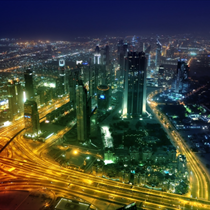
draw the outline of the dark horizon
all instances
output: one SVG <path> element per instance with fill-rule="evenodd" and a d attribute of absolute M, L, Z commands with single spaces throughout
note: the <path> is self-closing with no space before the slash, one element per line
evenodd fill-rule
<path fill-rule="evenodd" d="M 59 2 L 55 1 L 33 2 L 20 1 L 16 2 L 12 1 L 3 1 L 1 4 L 3 9 L 0 15 L 0 23 L 1 27 L 0 38 L 8 38 L 39 39 L 70 40 L 76 37 L 82 37 L 89 36 L 93 37 L 110 36 L 125 36 L 129 34 L 142 35 L 147 35 L 152 33 L 160 35 L 165 34 L 171 35 L 175 34 L 192 33 L 202 32 L 202 34 L 209 33 L 208 25 L 210 20 L 210 13 L 207 11 L 210 6 L 210 1 L 194 1 L 148 1 L 103 1 L 101 2 L 93 1 L 86 2 L 82 1 L 72 2 L 63 1 Z"/>

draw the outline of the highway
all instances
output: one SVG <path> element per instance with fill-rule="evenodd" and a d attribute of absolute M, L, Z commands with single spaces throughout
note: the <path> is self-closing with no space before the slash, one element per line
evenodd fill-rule
<path fill-rule="evenodd" d="M 73 168 L 65 168 L 50 160 L 45 157 L 43 152 L 55 142 L 62 135 L 70 129 L 75 124 L 75 120 L 68 128 L 61 131 L 57 134 L 51 137 L 44 143 L 39 146 L 35 149 L 31 147 L 27 140 L 21 134 L 14 138 L 7 148 L 7 154 L 0 155 L 1 171 L 0 175 L 1 179 L 0 189 L 12 190 L 13 189 L 19 190 L 24 189 L 37 189 L 41 187 L 54 191 L 57 196 L 60 195 L 67 197 L 73 195 L 77 198 L 88 201 L 99 209 L 103 210 L 105 206 L 121 205 L 136 202 L 138 207 L 142 206 L 146 209 L 210 209 L 210 202 L 206 198 L 206 187 L 203 192 L 202 187 L 203 183 L 200 179 L 204 179 L 205 177 L 197 168 L 196 163 L 193 156 L 188 160 L 192 161 L 191 167 L 193 172 L 200 178 L 199 184 L 199 195 L 198 199 L 164 192 L 151 190 L 141 187 L 137 187 L 106 179 L 82 172 L 84 170 Z M 19 119 L 7 127 L 0 130 L 0 134 L 1 138 L 5 138 L 5 142 L 24 127 L 23 119 Z M 40 110 L 40 119 L 57 107 L 67 102 L 69 98 L 63 98 Z M 187 151 L 183 143 L 183 151 Z M 203 198 L 207 200 L 200 199 Z"/>
<path fill-rule="evenodd" d="M 160 122 L 161 123 L 168 134 L 169 135 L 172 142 L 177 148 L 178 145 L 178 149 L 180 153 L 186 156 L 189 169 L 189 171 L 192 171 L 193 177 L 191 174 L 191 184 L 192 188 L 191 189 L 191 193 L 194 198 L 209 200 L 209 192 L 208 194 L 209 188 L 209 177 L 202 164 L 195 155 L 190 149 L 183 138 L 180 136 L 179 132 L 175 129 L 172 130 L 174 131 L 170 131 L 169 128 L 174 128 L 174 127 L 168 119 L 166 115 L 160 111 L 157 106 L 159 104 L 151 99 L 158 93 L 157 90 L 154 94 L 154 92 L 149 95 L 148 98 L 149 103 L 150 107 L 153 111 L 156 117 Z"/>

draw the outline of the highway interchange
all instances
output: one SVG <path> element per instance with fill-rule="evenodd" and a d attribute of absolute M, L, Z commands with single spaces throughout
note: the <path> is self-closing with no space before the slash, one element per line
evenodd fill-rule
<path fill-rule="evenodd" d="M 196 179 L 193 183 L 197 183 L 196 188 L 196 196 L 190 197 L 158 191 L 151 190 L 141 187 L 137 187 L 105 179 L 85 173 L 82 170 L 62 167 L 46 158 L 43 154 L 41 156 L 42 151 L 54 143 L 54 142 L 74 125 L 74 123 L 68 127 L 46 140 L 46 142 L 36 149 L 32 148 L 23 136 L 23 132 L 15 137 L 13 141 L 8 145 L 0 157 L 1 170 L 3 173 L 1 181 L 0 190 L 16 190 L 27 189 L 29 190 L 42 188 L 44 189 L 51 190 L 58 196 L 69 197 L 70 195 L 87 202 L 91 203 L 94 209 L 115 209 L 117 206 L 136 202 L 137 206 L 146 209 L 210 209 L 209 194 L 208 195 L 209 183 L 208 177 L 200 166 L 198 161 L 194 154 L 189 149 L 183 140 L 175 130 L 171 135 L 171 137 L 179 147 L 182 153 L 186 155 L 190 168 Z M 5 143 L 22 129 L 24 128 L 24 123 L 22 118 L 15 121 L 9 126 L 1 128 L 0 131 L 1 145 Z M 68 102 L 68 98 L 66 97 L 52 103 L 52 104 L 40 109 L 40 119 L 43 119 L 46 114 Z M 157 109 L 156 104 L 150 104 L 150 105 L 158 119 L 160 118 L 157 113 Z M 155 93 L 151 93 L 148 98 L 151 99 Z M 166 121 L 165 129 L 167 130 L 168 125 L 166 124 L 171 122 Z"/>

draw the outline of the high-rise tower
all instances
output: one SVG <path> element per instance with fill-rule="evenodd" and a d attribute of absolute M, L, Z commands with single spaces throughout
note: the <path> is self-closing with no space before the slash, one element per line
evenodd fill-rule
<path fill-rule="evenodd" d="M 83 142 L 87 140 L 88 133 L 87 128 L 87 92 L 81 80 L 79 80 L 78 83 L 78 85 L 76 85 L 76 108 L 77 126 L 77 137 L 78 141 L 83 141 Z"/>
<path fill-rule="evenodd" d="M 65 67 L 65 61 L 64 59 L 60 59 L 59 62 L 59 77 L 57 81 L 57 86 L 56 88 L 58 92 L 58 96 L 59 94 L 60 96 L 66 94 L 67 92 L 67 79 Z"/>
<path fill-rule="evenodd" d="M 157 45 L 156 43 L 157 47 L 156 50 L 155 65 L 157 69 L 158 70 L 161 63 L 161 51 L 162 47 L 161 43 L 157 40 Z"/>
<path fill-rule="evenodd" d="M 101 64 L 101 55 L 100 51 L 99 46 L 96 46 L 94 56 L 94 64 Z"/>
<path fill-rule="evenodd" d="M 15 86 L 15 92 L 17 107 L 17 112 L 18 114 L 22 114 L 23 112 L 24 107 L 23 104 L 24 106 L 23 99 L 23 90 L 21 85 L 19 81 L 19 78 L 16 78 L 14 82 Z"/>
<path fill-rule="evenodd" d="M 122 110 L 123 108 L 123 116 L 126 117 L 138 117 L 143 115 L 146 111 L 146 81 L 147 65 L 147 61 L 144 52 L 128 52 L 127 58 L 125 59 L 126 61 L 126 68 L 124 80 L 124 88 L 123 105 Z"/>
<path fill-rule="evenodd" d="M 25 130 L 26 130 L 25 135 L 28 137 L 33 137 L 31 138 L 38 137 L 41 131 L 40 131 L 39 114 L 37 108 L 37 103 L 35 101 L 31 101 L 27 100 L 24 104 L 24 112 Z"/>
<path fill-rule="evenodd" d="M 101 53 L 101 63 L 102 65 L 106 65 L 106 67 L 109 63 L 109 46 L 107 45 L 106 44 L 105 48 L 102 48 Z"/>
<path fill-rule="evenodd" d="M 76 85 L 78 82 L 80 74 L 80 68 L 76 68 L 78 69 L 70 70 L 70 71 L 68 75 L 69 81 L 69 88 L 70 100 L 73 104 L 73 108 L 77 107 L 76 106 Z"/>
<path fill-rule="evenodd" d="M 33 74 L 30 68 L 28 69 L 24 72 L 25 83 L 25 87 L 26 99 L 28 100 L 32 100 L 34 96 L 34 92 L 33 81 Z"/>
<path fill-rule="evenodd" d="M 175 83 L 175 92 L 177 92 L 177 94 L 180 90 L 180 86 L 181 88 L 181 92 L 183 89 L 183 82 L 187 80 L 188 79 L 189 69 L 188 65 L 183 61 L 178 61 L 177 68 L 177 77 Z"/>
<path fill-rule="evenodd" d="M 145 51 L 145 55 L 147 59 L 147 67 L 150 67 L 150 57 L 151 45 L 149 45 Z"/>
<path fill-rule="evenodd" d="M 122 40 L 121 40 L 118 45 L 118 55 L 119 53 L 118 59 L 120 67 L 120 74 L 123 78 L 124 77 L 125 67 L 125 58 L 127 55 L 128 47 L 127 43 L 122 43 Z"/>
<path fill-rule="evenodd" d="M 14 120 L 13 119 L 17 111 L 17 105 L 16 100 L 15 87 L 14 82 L 13 80 L 9 80 L 8 84 L 7 85 L 7 89 L 9 102 L 9 106 L 10 120 Z"/>

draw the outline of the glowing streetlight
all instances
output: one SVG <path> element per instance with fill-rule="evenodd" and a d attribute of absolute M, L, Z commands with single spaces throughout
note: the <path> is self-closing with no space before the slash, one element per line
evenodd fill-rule
<path fill-rule="evenodd" d="M 76 150 L 75 149 L 73 153 L 75 154 L 78 154 L 78 151 Z"/>

